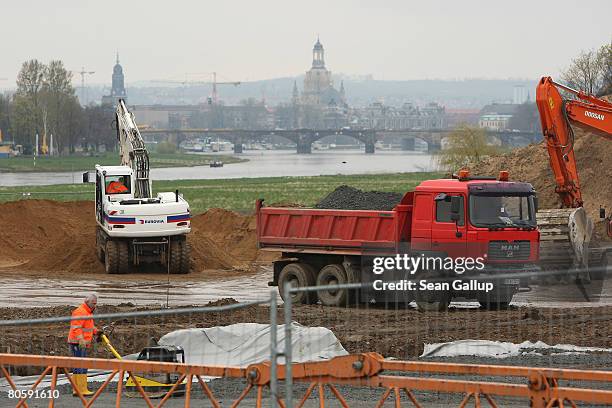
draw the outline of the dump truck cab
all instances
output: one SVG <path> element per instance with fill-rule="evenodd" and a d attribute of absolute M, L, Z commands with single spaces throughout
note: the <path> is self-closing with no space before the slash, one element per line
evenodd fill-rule
<path fill-rule="evenodd" d="M 533 185 L 526 183 L 467 177 L 463 178 L 446 179 L 423 181 L 414 191 L 411 229 L 409 242 L 412 250 L 441 251 L 452 257 L 484 257 L 487 264 L 536 262 L 538 258 L 538 248 L 539 236 L 535 217 L 537 201 Z"/>

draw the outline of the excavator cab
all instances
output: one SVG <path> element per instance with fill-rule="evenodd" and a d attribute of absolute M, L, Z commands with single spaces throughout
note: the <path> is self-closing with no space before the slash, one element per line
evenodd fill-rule
<path fill-rule="evenodd" d="M 119 194 L 130 194 L 131 190 L 130 185 L 131 187 L 130 181 L 131 177 L 128 175 L 108 175 L 104 177 L 105 190 L 106 194 L 110 195 Z"/>

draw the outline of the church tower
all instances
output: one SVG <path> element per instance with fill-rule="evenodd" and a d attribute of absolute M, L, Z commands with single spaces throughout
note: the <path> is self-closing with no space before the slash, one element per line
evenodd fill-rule
<path fill-rule="evenodd" d="M 102 105 L 112 106 L 114 107 L 118 104 L 118 99 L 124 99 L 127 104 L 127 95 L 125 87 L 124 76 L 122 66 L 120 65 L 118 52 L 116 58 L 116 63 L 113 68 L 112 79 L 112 83 L 111 88 L 110 95 L 106 95 L 102 97 Z"/>
<path fill-rule="evenodd" d="M 122 67 L 119 62 L 119 56 L 117 52 L 115 67 L 114 65 L 113 69 L 112 80 L 111 96 L 118 98 L 125 98 L 126 94 L 124 83 L 124 76 Z"/>
<path fill-rule="evenodd" d="M 317 36 L 317 41 L 314 46 L 313 49 L 313 55 L 312 68 L 318 68 L 325 69 L 324 54 L 324 49 L 318 37 Z"/>
<path fill-rule="evenodd" d="M 324 55 L 324 49 L 318 37 L 317 40 L 313 47 L 312 54 L 313 57 L 311 69 L 306 72 L 304 83 L 302 98 L 302 103 L 308 105 L 316 105 L 327 104 L 329 99 L 328 94 L 330 90 L 333 90 L 332 75 L 331 71 L 327 70 L 325 66 Z"/>

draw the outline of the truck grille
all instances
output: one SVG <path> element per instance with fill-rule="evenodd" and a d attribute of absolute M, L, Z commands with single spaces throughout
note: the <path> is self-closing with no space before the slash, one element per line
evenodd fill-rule
<path fill-rule="evenodd" d="M 505 259 L 520 260 L 525 260 L 529 259 L 530 253 L 530 241 L 526 240 L 521 241 L 490 241 L 488 251 L 488 259 L 497 260 Z"/>

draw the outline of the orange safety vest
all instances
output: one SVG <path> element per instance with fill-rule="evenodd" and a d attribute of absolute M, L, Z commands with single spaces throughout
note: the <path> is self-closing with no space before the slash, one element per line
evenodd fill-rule
<path fill-rule="evenodd" d="M 110 183 L 109 184 L 107 188 L 107 194 L 111 194 L 124 193 L 129 191 L 127 187 L 121 183 L 119 182 L 114 181 Z"/>
<path fill-rule="evenodd" d="M 83 303 L 72 312 L 72 318 L 81 317 L 81 319 L 70 320 L 70 328 L 68 336 L 68 343 L 72 343 L 77 344 L 81 338 L 88 344 L 92 343 L 93 336 L 98 332 L 94 325 L 94 320 L 91 318 L 93 314 L 87 303 Z"/>

